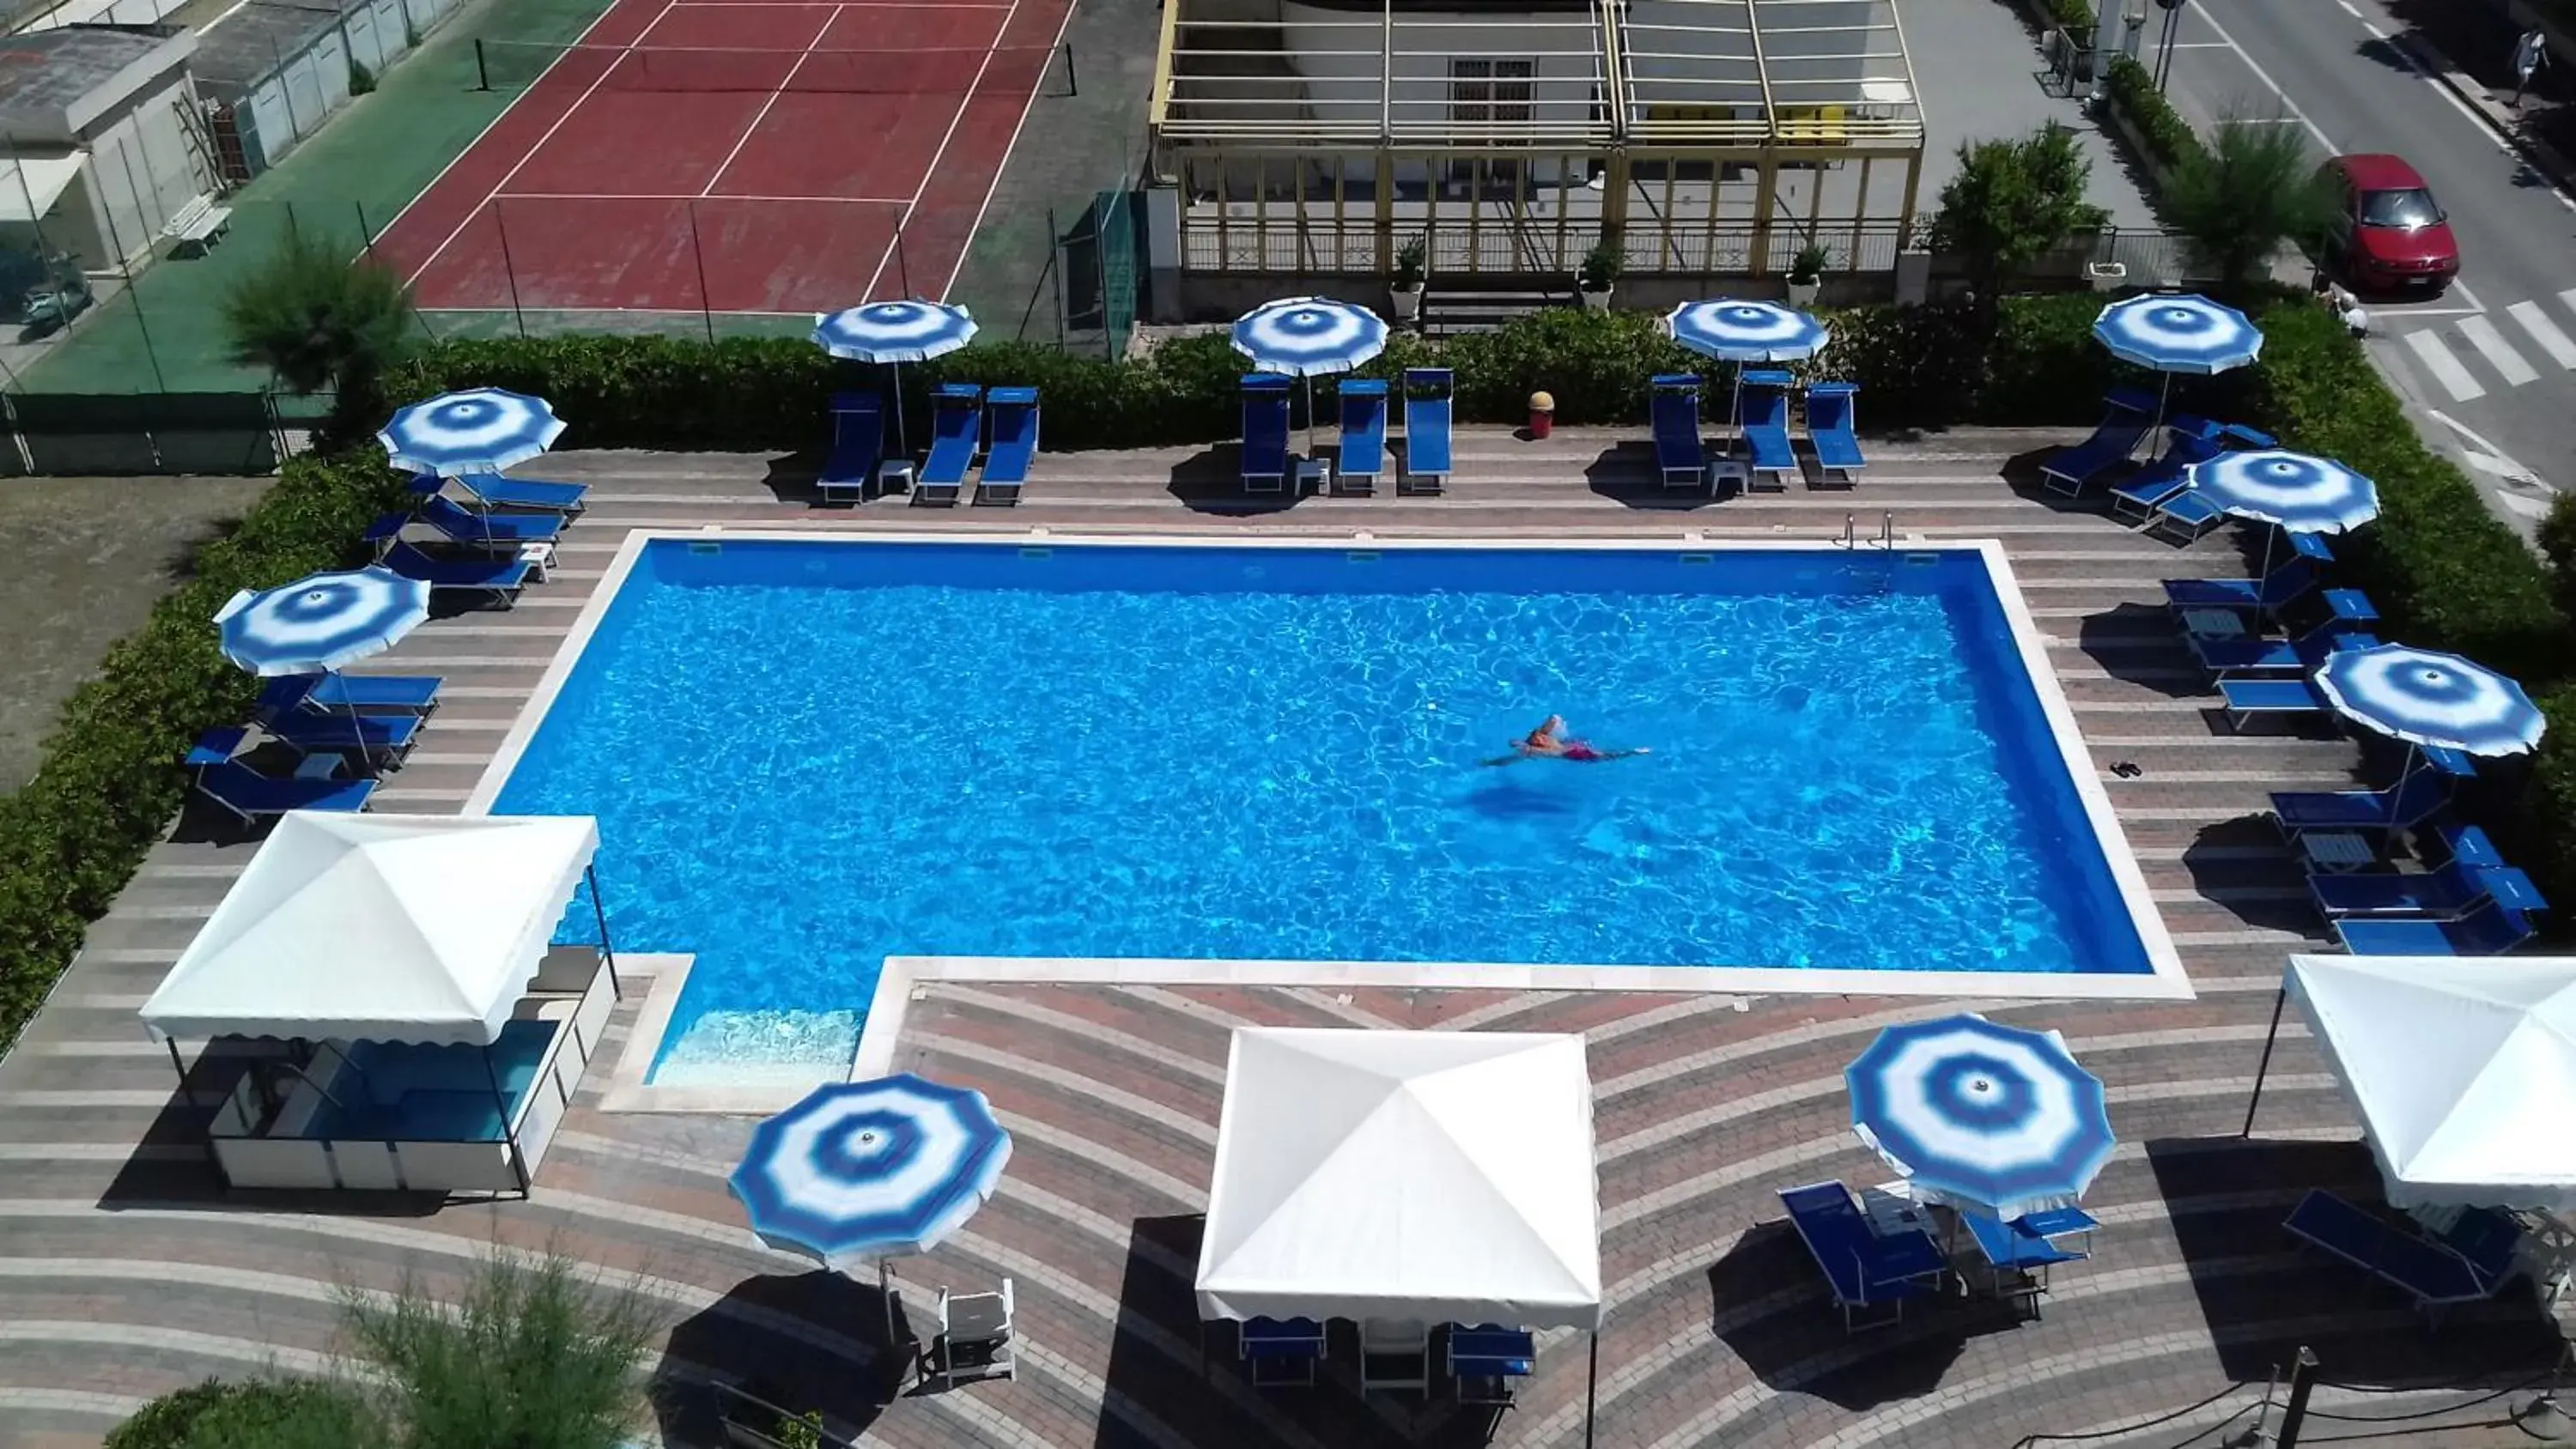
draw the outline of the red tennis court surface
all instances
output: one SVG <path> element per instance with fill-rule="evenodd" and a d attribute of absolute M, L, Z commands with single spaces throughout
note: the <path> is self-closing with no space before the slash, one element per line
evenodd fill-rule
<path fill-rule="evenodd" d="M 423 309 L 582 309 L 810 313 L 898 295 L 944 297 L 1026 111 L 1053 63 L 1072 0 L 863 0 L 618 0 L 572 49 L 556 54 L 491 44 L 494 71 L 544 72 L 378 239 L 378 253 L 413 282 Z"/>

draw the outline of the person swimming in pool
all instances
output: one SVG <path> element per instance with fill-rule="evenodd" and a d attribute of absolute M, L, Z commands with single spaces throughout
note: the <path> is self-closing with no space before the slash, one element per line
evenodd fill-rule
<path fill-rule="evenodd" d="M 1509 765 L 1524 759 L 1549 758 L 1586 763 L 1607 761 L 1648 754 L 1651 750 L 1644 748 L 1603 752 L 1584 740 L 1566 738 L 1566 724 L 1562 716 L 1553 714 L 1515 744 L 1515 754 L 1486 761 L 1489 766 Z"/>

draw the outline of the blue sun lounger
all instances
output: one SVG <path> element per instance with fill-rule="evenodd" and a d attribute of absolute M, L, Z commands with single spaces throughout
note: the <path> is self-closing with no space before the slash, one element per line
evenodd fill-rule
<path fill-rule="evenodd" d="M 1655 375 L 1651 384 L 1650 422 L 1653 444 L 1665 486 L 1702 487 L 1709 483 L 1706 455 L 1700 432 L 1701 380 L 1694 374 Z"/>
<path fill-rule="evenodd" d="M 423 720 L 417 715 L 318 714 L 289 711 L 259 721 L 264 732 L 303 754 L 327 752 L 358 755 L 369 763 L 395 763 L 414 746 Z"/>
<path fill-rule="evenodd" d="M 2548 908 L 2530 877 L 2518 869 L 2465 865 L 2455 860 L 2432 872 L 2381 872 L 2310 875 L 2308 883 L 2320 913 L 2331 921 L 2345 917 L 2450 919 L 2459 917 L 2490 901 L 2527 914 Z"/>
<path fill-rule="evenodd" d="M 2134 513 L 2140 521 L 2150 520 L 2161 506 L 2187 488 L 2186 468 L 2216 457 L 2223 451 L 2220 425 L 2195 416 L 2181 414 L 2170 421 L 2166 428 L 2168 444 L 2162 455 L 2110 489 L 2111 515 L 2115 520 Z"/>
<path fill-rule="evenodd" d="M 495 550 L 514 550 L 527 543 L 551 543 L 558 539 L 564 524 L 560 516 L 529 514 L 475 513 L 440 495 L 423 501 L 417 517 L 457 544 Z"/>
<path fill-rule="evenodd" d="M 257 717 L 263 718 L 298 709 L 311 713 L 426 715 L 436 710 L 441 679 L 436 676 L 349 676 L 335 673 L 278 676 L 265 682 L 257 706 Z"/>
<path fill-rule="evenodd" d="M 991 434 L 985 466 L 978 480 L 975 503 L 1013 504 L 1018 501 L 1039 448 L 1039 393 L 1034 387 L 994 387 L 986 396 L 986 408 Z"/>
<path fill-rule="evenodd" d="M 2323 574 L 2317 562 L 2302 553 L 2272 569 L 2262 578 L 2167 579 L 2161 582 L 2171 610 L 2219 608 L 2274 613 L 2321 585 Z"/>
<path fill-rule="evenodd" d="M 1258 373 L 1243 376 L 1240 382 L 1242 435 L 1240 473 L 1245 492 L 1283 492 L 1289 467 L 1288 452 L 1290 425 L 1290 379 L 1280 374 Z"/>
<path fill-rule="evenodd" d="M 2186 642 L 2203 667 L 2215 677 L 2223 678 L 2232 674 L 2311 673 L 2336 646 L 2336 639 L 2358 627 L 2354 621 L 2331 615 L 2296 638 L 2287 640 L 2213 637 L 2196 633 L 2186 634 Z"/>
<path fill-rule="evenodd" d="M 406 543 L 396 541 L 383 553 L 383 562 L 399 574 L 431 584 L 433 592 L 441 591 L 481 593 L 505 607 L 514 602 L 533 567 L 530 562 L 520 557 L 462 561 L 439 560 Z"/>
<path fill-rule="evenodd" d="M 860 502 L 871 496 L 883 459 L 884 435 L 883 401 L 876 393 L 843 391 L 832 398 L 833 438 L 816 484 L 818 497 L 827 502 L 843 499 Z"/>
<path fill-rule="evenodd" d="M 933 438 L 913 491 L 912 502 L 956 503 L 961 499 L 967 475 L 981 447 L 983 393 L 979 385 L 963 383 L 943 383 L 933 391 Z"/>
<path fill-rule="evenodd" d="M 568 521 L 585 511 L 588 485 L 553 481 L 509 478 L 490 473 L 461 475 L 454 480 L 486 508 L 556 513 Z"/>
<path fill-rule="evenodd" d="M 1805 392 L 1807 431 L 1822 474 L 1847 486 L 1866 465 L 1866 459 L 1858 443 L 1855 428 L 1855 404 L 1858 385 L 1831 381 L 1811 384 Z"/>
<path fill-rule="evenodd" d="M 2402 1230 L 2328 1191 L 2311 1189 L 2284 1222 L 2285 1231 L 2304 1243 L 2315 1246 L 2409 1295 L 2416 1307 L 2437 1323 L 2441 1310 L 2454 1304 L 2488 1300 L 2507 1279 L 2483 1275 L 2456 1249 Z"/>
<path fill-rule="evenodd" d="M 1316 1381 L 1317 1369 L 1327 1353 L 1327 1334 L 1321 1322 L 1306 1318 L 1276 1319 L 1257 1317 L 1244 1321 L 1239 1331 L 1239 1354 L 1248 1367 L 1252 1383 L 1257 1387 L 1283 1387 L 1312 1386 Z"/>
<path fill-rule="evenodd" d="M 1337 388 L 1340 423 L 1340 442 L 1336 460 L 1334 491 L 1373 494 L 1386 466 L 1387 383 L 1372 379 L 1345 379 Z"/>
<path fill-rule="evenodd" d="M 2058 451 L 2041 469 L 2042 482 L 2049 491 L 2077 496 L 2111 469 L 2130 460 L 2150 431 L 2159 400 L 2152 394 L 2122 386 L 2105 395 L 2105 416 L 2086 440 Z"/>
<path fill-rule="evenodd" d="M 2286 837 L 2310 830 L 2365 831 L 2411 829 L 2448 806 L 2452 784 L 2445 773 L 2437 770 L 2417 769 L 2389 789 L 2315 792 L 2272 792 L 2270 813 Z"/>
<path fill-rule="evenodd" d="M 2339 919 L 2332 923 L 2344 947 L 2355 955 L 2480 956 L 2508 954 L 2530 940 L 2537 933 L 2524 912 L 2491 901 L 2456 919 L 2411 921 L 2355 919 Z"/>
<path fill-rule="evenodd" d="M 195 788 L 210 801 L 250 826 L 297 809 L 346 813 L 362 810 L 378 785 L 374 779 L 274 779 L 236 762 L 224 762 L 199 769 Z"/>
<path fill-rule="evenodd" d="M 1837 1181 L 1779 1190 L 1779 1196 L 1798 1235 L 1826 1277 L 1834 1301 L 1843 1313 L 1847 1334 L 1857 1326 L 1854 1311 L 1893 1304 L 1897 1313 L 1889 1322 L 1901 1321 L 1904 1301 L 1931 1295 L 1948 1264 L 1929 1234 L 1920 1230 L 1887 1237 L 1878 1236 L 1843 1184 Z"/>
<path fill-rule="evenodd" d="M 2170 532 L 2182 543 L 2192 542 L 2226 517 L 2225 511 L 2188 486 L 2186 480 L 2186 486 L 2170 494 L 2156 506 L 2147 521 L 2147 532 Z M 2276 441 L 2271 435 L 2236 424 L 2228 424 L 2219 429 L 2218 441 L 2221 451 L 2276 447 Z"/>
<path fill-rule="evenodd" d="M 1774 370 L 1751 370 L 1742 374 L 1742 432 L 1750 451 L 1749 467 L 1752 474 L 1767 474 L 1774 485 L 1785 488 L 1787 475 L 1800 471 L 1789 433 L 1790 395 L 1796 380 L 1789 372 Z"/>
<path fill-rule="evenodd" d="M 1404 443 L 1398 493 L 1441 493 L 1452 470 L 1452 414 L 1453 370 L 1424 368 L 1405 371 L 1403 409 Z"/>

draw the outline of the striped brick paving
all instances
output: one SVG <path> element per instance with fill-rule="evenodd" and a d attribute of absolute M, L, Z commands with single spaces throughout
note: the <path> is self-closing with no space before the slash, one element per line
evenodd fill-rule
<path fill-rule="evenodd" d="M 332 1351 L 335 1293 L 389 1290 L 408 1273 L 445 1288 L 493 1242 L 574 1252 L 664 1316 L 662 1429 L 673 1444 L 705 1441 L 703 1379 L 755 1380 L 873 1445 L 1342 1446 L 1478 1443 L 1487 1426 L 1442 1402 L 1358 1398 L 1345 1386 L 1256 1395 L 1226 1361 L 1229 1338 L 1200 1339 L 1189 1294 L 1229 1030 L 1251 1023 L 1583 1031 L 1592 1043 L 1609 1316 L 1590 1405 L 1596 1443 L 1619 1446 L 2012 1444 L 2033 1433 L 2125 1446 L 2176 1445 L 2250 1407 L 2273 1365 L 2312 1345 L 2334 1435 L 2398 1432 L 2349 1419 L 2403 1413 L 2412 1443 L 2506 1443 L 2509 1390 L 2548 1365 L 2556 1327 L 2527 1300 L 2455 1312 L 2439 1335 L 2340 1268 L 2292 1254 L 2277 1221 L 2308 1185 L 2372 1196 L 2374 1171 L 2322 1060 L 2291 1023 L 2252 1137 L 2239 1135 L 2284 953 L 2322 946 L 2291 865 L 2252 814 L 2268 789 L 2349 782 L 2355 748 L 2338 738 L 2229 737 L 2158 606 L 2157 578 L 2237 572 L 2244 561 L 2224 534 L 2178 550 L 2037 494 L 2007 463 L 2048 438 L 1972 433 L 1875 447 L 1881 465 L 1852 492 L 1798 489 L 1682 508 L 1659 494 L 1646 459 L 1576 431 L 1537 445 L 1470 430 L 1447 498 L 1313 500 L 1247 513 L 1225 508 L 1224 456 L 1175 451 L 1049 457 L 1018 508 L 810 507 L 790 465 L 763 458 L 567 454 L 540 470 L 596 487 L 554 576 L 511 610 L 436 620 L 369 668 L 443 673 L 451 699 L 381 797 L 390 809 L 457 810 L 628 528 L 723 524 L 826 529 L 1277 532 L 1753 538 L 1895 535 L 2004 539 L 2082 728 L 2200 993 L 2194 1002 L 2138 1003 L 926 983 L 905 1021 L 897 1065 L 988 1091 L 1018 1142 L 1002 1194 L 939 1254 L 897 1266 L 914 1322 L 935 1285 L 1016 1280 L 1025 1348 L 1021 1381 L 883 1402 L 870 1386 L 891 1367 L 876 1293 L 752 1241 L 723 1186 L 749 1119 L 603 1112 L 599 1062 L 527 1202 L 444 1206 L 403 1199 L 219 1195 L 192 1136 L 204 1119 L 132 1015 L 249 856 L 188 820 L 148 860 L 0 1074 L 0 1446 L 91 1443 L 135 1402 L 206 1375 L 314 1368 Z M 2019 1324 L 1966 1299 L 1848 1340 L 1770 1194 L 1785 1184 L 1887 1176 L 1848 1132 L 1839 1072 L 1881 1025 L 1965 1007 L 2060 1032 L 2111 1088 L 2124 1145 L 2089 1202 L 2105 1221 L 2094 1260 L 2061 1273 L 2041 1322 Z M 1588 1343 L 1553 1334 L 1521 1405 L 1492 1430 L 1496 1444 L 1558 1447 L 1584 1441 Z M 630 989 L 608 1045 L 620 1049 L 642 993 Z M 228 1064 L 196 1064 L 201 1093 Z"/>

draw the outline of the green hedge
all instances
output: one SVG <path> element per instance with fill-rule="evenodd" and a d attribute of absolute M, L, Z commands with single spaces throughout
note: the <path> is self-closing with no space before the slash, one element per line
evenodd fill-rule
<path fill-rule="evenodd" d="M 256 1380 L 232 1382 L 210 1379 L 151 1401 L 107 1435 L 103 1449 L 366 1449 L 387 1440 L 365 1404 L 354 1394 L 336 1385 L 310 1380 Z"/>
<path fill-rule="evenodd" d="M 561 447 L 779 452 L 820 448 L 834 391 L 880 387 L 880 370 L 831 360 L 798 339 L 731 339 L 711 345 L 651 336 L 442 341 L 423 350 L 388 379 L 391 399 L 404 404 L 462 386 L 499 386 L 546 396 L 569 423 Z M 1831 313 L 1836 343 L 1804 372 L 1859 383 L 1872 427 L 2037 424 L 2089 416 L 2118 368 L 2088 342 L 2096 300 L 2079 295 L 2006 299 L 1996 350 L 1981 364 L 1969 312 L 1958 307 L 1867 308 Z M 1246 366 L 1221 334 L 1167 340 L 1142 361 L 1114 363 L 1016 343 L 983 344 L 901 371 L 909 416 L 922 417 L 929 388 L 942 381 L 1036 385 L 1046 401 L 1048 447 L 1063 450 L 1209 443 L 1231 437 L 1238 424 L 1237 383 Z M 1520 423 L 1532 391 L 1551 392 L 1565 425 L 1637 422 L 1653 375 L 1694 369 L 1720 382 L 1729 370 L 1678 349 L 1646 314 L 1548 309 L 1493 331 L 1433 342 L 1406 333 L 1359 375 L 1391 379 L 1408 366 L 1447 366 L 1455 372 L 1457 416 L 1464 422 Z"/>
<path fill-rule="evenodd" d="M 157 604 L 145 626 L 109 650 L 98 674 L 68 699 L 35 777 L 0 803 L 0 1048 L 11 1042 L 76 951 L 87 922 L 103 912 L 168 824 L 185 790 L 179 760 L 200 730 L 245 715 L 257 692 L 254 682 L 222 658 L 209 619 L 235 589 L 280 584 L 312 571 L 346 566 L 360 560 L 359 534 L 373 517 L 396 502 L 400 487 L 380 461 L 361 456 L 335 463 L 295 459 L 232 534 L 199 550 L 191 576 Z"/>
<path fill-rule="evenodd" d="M 2203 146 L 2188 122 L 2171 106 L 2144 66 L 2125 56 L 2115 56 L 2105 74 L 2104 91 L 2110 103 L 2126 115 L 2145 143 L 2152 161 L 2168 170 L 2178 167 Z"/>

